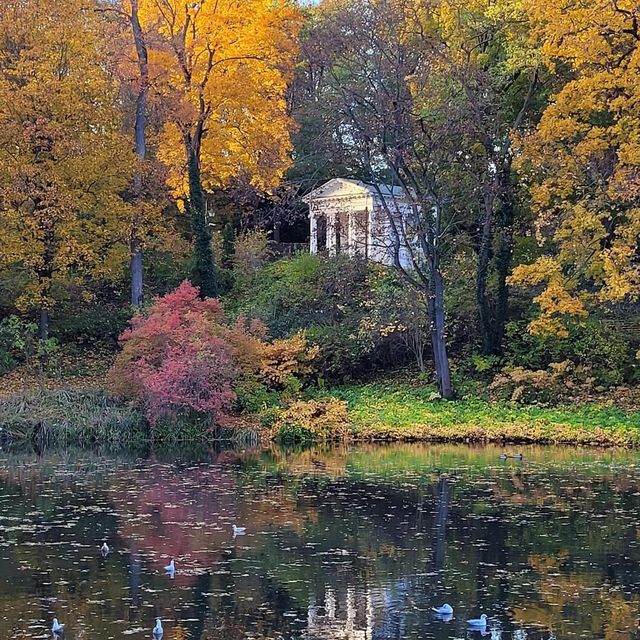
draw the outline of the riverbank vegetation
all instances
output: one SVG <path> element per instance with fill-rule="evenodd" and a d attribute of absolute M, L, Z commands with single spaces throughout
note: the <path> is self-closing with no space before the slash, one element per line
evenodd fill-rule
<path fill-rule="evenodd" d="M 484 2 L 437 0 L 348 0 L 301 8 L 292 2 L 147 0 L 7 0 L 0 8 L 0 423 L 18 439 L 60 432 L 60 439 L 210 438 L 227 431 L 292 440 L 415 438 L 571 442 L 637 446 L 640 403 L 640 223 L 639 10 L 635 3 L 588 0 L 578 6 L 541 7 L 535 0 Z M 399 227 L 387 210 L 393 247 L 389 266 L 372 262 L 346 247 L 336 255 L 308 253 L 308 218 L 301 197 L 331 177 L 344 177 L 397 188 L 412 210 Z"/>

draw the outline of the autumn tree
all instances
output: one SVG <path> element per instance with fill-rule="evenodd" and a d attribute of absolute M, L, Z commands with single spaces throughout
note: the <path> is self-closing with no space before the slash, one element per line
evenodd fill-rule
<path fill-rule="evenodd" d="M 298 11 L 285 0 L 277 2 L 258 0 L 198 0 L 140 0 L 140 22 L 148 37 L 150 63 L 154 69 L 157 89 L 165 100 L 168 118 L 163 132 L 160 155 L 170 170 L 169 183 L 188 211 L 194 240 L 194 280 L 204 296 L 216 296 L 217 288 L 211 243 L 210 216 L 206 209 L 205 190 L 224 185 L 232 176 L 248 175 L 254 185 L 263 186 L 278 182 L 289 162 L 291 122 L 287 114 L 285 94 L 296 51 L 294 42 L 298 23 Z"/>
<path fill-rule="evenodd" d="M 546 100 L 546 74 L 540 65 L 538 48 L 530 40 L 528 17 L 519 0 L 442 0 L 433 6 L 429 19 L 421 20 L 421 28 L 428 29 L 430 20 L 431 63 L 425 71 L 432 76 L 421 99 L 428 114 L 438 114 L 439 122 L 456 121 L 458 126 L 450 130 L 461 152 L 449 168 L 448 192 L 458 227 L 470 240 L 476 259 L 475 294 L 483 354 L 501 353 L 508 312 L 509 291 L 507 281 L 511 265 L 517 221 L 518 184 L 513 165 L 514 154 L 513 140 L 534 125 Z"/>
<path fill-rule="evenodd" d="M 140 0 L 98 0 L 97 10 L 105 20 L 104 27 L 120 37 L 113 47 L 112 58 L 117 66 L 121 87 L 125 131 L 129 133 L 136 159 L 132 181 L 126 193 L 126 200 L 131 204 L 129 230 L 130 299 L 133 306 L 140 306 L 143 302 L 144 288 L 143 252 L 145 248 L 161 246 L 175 230 L 162 215 L 162 209 L 168 205 L 169 196 L 165 184 L 166 177 L 164 168 L 156 157 L 155 148 L 150 149 L 148 141 L 151 136 L 156 136 L 165 122 L 161 116 L 149 117 L 152 109 L 159 111 L 157 103 L 152 104 L 154 79 L 150 72 L 148 34 L 142 27 L 140 16 Z"/>
<path fill-rule="evenodd" d="M 544 95 L 536 48 L 530 43 L 526 15 L 518 0 L 418 0 L 411 2 L 388 2 L 370 1 L 357 5 L 356 10 L 364 15 L 386 13 L 411 42 L 412 69 L 406 65 L 408 90 L 412 93 L 414 118 L 420 120 L 422 131 L 450 151 L 439 155 L 436 172 L 449 214 L 448 230 L 458 235 L 458 246 L 471 248 L 476 266 L 475 290 L 482 349 L 487 354 L 500 352 L 508 313 L 508 289 L 506 282 L 511 266 L 517 211 L 517 184 L 512 166 L 513 156 L 512 141 L 515 133 L 527 129 L 536 120 Z M 368 179 L 353 152 L 354 144 L 339 145 L 344 138 L 345 121 L 324 107 L 331 102 L 331 78 L 336 69 L 326 52 L 333 49 L 332 35 L 322 25 L 335 9 L 336 3 L 326 3 L 310 11 L 301 45 L 304 61 L 295 84 L 296 116 L 301 122 L 300 131 L 307 133 L 294 157 L 299 171 L 307 169 L 306 178 L 312 181 L 328 167 L 342 175 Z M 371 62 L 361 58 L 359 73 L 364 76 Z M 354 40 L 352 47 L 362 46 Z"/>
<path fill-rule="evenodd" d="M 640 110 L 640 7 L 635 0 L 588 0 L 578 3 L 541 4 L 528 0 L 525 4 L 547 66 L 556 76 L 563 68 L 569 75 L 568 81 L 561 84 L 534 133 L 524 139 L 524 155 L 520 166 L 522 177 L 529 182 L 532 201 L 537 215 L 537 234 L 544 254 L 532 264 L 517 266 L 511 282 L 542 287 L 535 300 L 541 313 L 530 326 L 531 332 L 549 332 L 566 336 L 565 319 L 586 316 L 591 305 L 604 305 L 637 298 L 640 293 Z"/>
<path fill-rule="evenodd" d="M 357 2 L 337 3 L 320 8 L 322 15 L 314 34 L 325 45 L 314 49 L 323 51 L 322 66 L 325 70 L 322 91 L 325 117 L 336 119 L 335 130 L 343 150 L 377 189 L 378 200 L 385 210 L 387 225 L 393 239 L 391 250 L 395 267 L 408 285 L 415 287 L 424 294 L 436 378 L 442 398 L 453 398 L 453 391 L 446 340 L 446 319 L 444 305 L 443 261 L 448 249 L 447 241 L 451 227 L 442 170 L 450 165 L 457 151 L 438 128 L 430 126 L 422 102 L 429 76 L 421 71 L 431 60 L 420 31 L 420 16 L 410 0 L 396 2 L 361 0 Z M 380 185 L 391 184 L 409 206 L 400 212 L 396 198 L 386 198 Z M 401 258 L 408 254 L 409 264 Z"/>
<path fill-rule="evenodd" d="M 49 314 L 64 284 L 91 276 L 108 276 L 120 267 L 124 245 L 127 208 L 120 195 L 130 180 L 132 162 L 121 134 L 122 114 L 117 106 L 117 85 L 109 65 L 108 46 L 109 38 L 91 0 L 8 0 L 0 6 L 0 202 L 0 262 L 21 269 L 27 284 L 18 304 L 22 309 L 39 309 L 41 339 L 46 340 L 49 334 Z"/>

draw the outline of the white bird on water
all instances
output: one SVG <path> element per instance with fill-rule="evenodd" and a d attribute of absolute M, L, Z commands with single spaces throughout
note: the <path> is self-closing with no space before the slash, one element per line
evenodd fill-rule
<path fill-rule="evenodd" d="M 157 638 L 162 636 L 164 631 L 162 625 L 160 617 L 156 618 L 156 622 L 153 631 L 153 636 Z"/>
<path fill-rule="evenodd" d="M 52 628 L 52 632 L 55 636 L 56 635 L 63 633 L 64 629 L 64 625 L 59 622 L 57 618 L 53 618 Z"/>
<path fill-rule="evenodd" d="M 232 525 L 233 529 L 233 532 L 234 536 L 240 535 L 244 535 L 246 532 L 246 527 L 239 527 L 234 524 Z"/>
<path fill-rule="evenodd" d="M 436 613 L 440 615 L 452 615 L 453 613 L 453 607 L 449 604 L 446 603 L 439 607 L 432 607 L 432 610 Z"/>
<path fill-rule="evenodd" d="M 103 544 L 100 550 L 103 556 L 109 555 L 110 549 L 107 543 L 105 542 L 103 542 Z"/>
<path fill-rule="evenodd" d="M 168 565 L 164 567 L 164 570 L 169 573 L 172 574 L 175 572 L 175 564 L 173 558 Z"/>
<path fill-rule="evenodd" d="M 468 626 L 473 628 L 480 629 L 485 629 L 487 625 L 487 618 L 486 614 L 482 614 L 479 619 L 471 619 L 467 620 Z"/>

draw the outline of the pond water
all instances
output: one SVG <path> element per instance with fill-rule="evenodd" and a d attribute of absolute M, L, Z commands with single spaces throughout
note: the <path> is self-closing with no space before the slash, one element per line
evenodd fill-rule
<path fill-rule="evenodd" d="M 484 637 L 521 640 L 578 638 L 637 639 L 640 608 L 640 457 L 635 453 L 581 449 L 525 448 L 523 461 L 498 459 L 501 449 L 413 444 L 308 450 L 210 451 L 195 457 L 158 454 L 138 457 L 84 452 L 0 452 L 0 640 L 49 638 L 53 616 L 66 624 L 64 640 L 149 639 L 156 615 L 163 619 L 165 640 L 262 639 L 444 639 Z M 489 619 L 485 633 L 468 630 L 465 619 L 485 613 Z M 436 619 L 430 609 L 447 601 L 455 608 L 452 620 Z M 246 527 L 246 535 L 233 535 L 232 524 Z M 105 558 L 98 550 L 105 540 L 111 549 Z M 175 559 L 173 578 L 162 568 Z"/>

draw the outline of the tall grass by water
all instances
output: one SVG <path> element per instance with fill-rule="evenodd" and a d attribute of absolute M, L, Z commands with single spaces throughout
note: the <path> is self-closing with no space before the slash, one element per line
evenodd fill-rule
<path fill-rule="evenodd" d="M 107 394 L 101 391 L 65 390 L 36 390 L 23 394 L 16 394 L 0 400 L 0 425 L 3 440 L 20 440 L 35 439 L 48 442 L 87 444 L 97 442 L 106 442 L 116 444 L 125 444 L 146 439 L 148 430 L 142 413 L 131 406 L 119 404 Z"/>
<path fill-rule="evenodd" d="M 32 391 L 0 398 L 0 441 L 11 441 L 16 442 L 36 440 L 44 444 L 71 444 L 80 446 L 98 444 L 125 446 L 130 447 L 149 442 L 172 444 L 196 443 L 203 445 L 209 442 L 224 440 L 242 447 L 257 446 L 259 437 L 257 431 L 246 427 L 242 429 L 221 429 L 214 427 L 210 418 L 194 415 L 184 415 L 160 420 L 152 426 L 147 421 L 142 409 L 138 406 L 119 401 L 106 392 L 97 390 L 60 389 L 56 390 L 38 389 Z"/>

